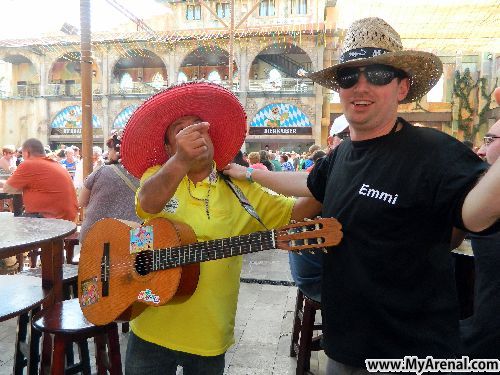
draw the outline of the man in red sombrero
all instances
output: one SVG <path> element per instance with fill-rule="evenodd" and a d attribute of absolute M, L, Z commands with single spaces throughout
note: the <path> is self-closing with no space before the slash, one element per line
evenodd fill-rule
<path fill-rule="evenodd" d="M 235 191 L 242 192 L 258 214 L 261 222 L 243 208 L 241 202 L 218 172 L 232 160 L 243 144 L 247 128 L 245 112 L 235 95 L 220 86 L 206 82 L 197 82 L 175 86 L 151 98 L 134 112 L 127 124 L 121 149 L 122 163 L 131 174 L 142 178 L 136 201 L 136 211 L 144 221 L 158 216 L 190 224 L 199 241 L 230 237 L 282 226 L 291 220 L 314 216 L 320 211 L 320 204 L 312 198 L 297 200 L 273 194 L 250 181 L 235 181 Z M 149 308 L 130 323 L 132 332 L 127 345 L 126 374 L 175 374 L 178 365 L 183 366 L 184 374 L 224 374 L 224 353 L 234 342 L 233 333 L 242 260 L 240 256 L 200 263 L 200 278 L 195 292 L 187 301 Z"/>
<path fill-rule="evenodd" d="M 338 218 L 345 230 L 341 244 L 324 255 L 322 285 L 323 345 L 328 358 L 327 374 L 367 374 L 367 359 L 402 359 L 406 356 L 455 358 L 459 348 L 458 307 L 450 250 L 453 227 L 474 231 L 481 231 L 493 225 L 500 215 L 500 163 L 496 163 L 475 188 L 476 181 L 488 168 L 473 152 L 456 139 L 433 129 L 413 126 L 397 115 L 398 104 L 411 102 L 424 96 L 439 79 L 442 73 L 442 65 L 438 57 L 430 53 L 404 50 L 398 33 L 381 18 L 366 18 L 354 22 L 347 30 L 339 60 L 335 65 L 309 75 L 315 82 L 339 92 L 343 112 L 349 124 L 350 138 L 345 140 L 329 155 L 316 164 L 310 174 L 291 173 L 278 175 L 259 170 L 249 172 L 240 166 L 232 165 L 225 173 L 235 178 L 244 178 L 245 174 L 261 184 L 281 193 L 296 196 L 313 196 L 323 204 L 323 216 Z"/>

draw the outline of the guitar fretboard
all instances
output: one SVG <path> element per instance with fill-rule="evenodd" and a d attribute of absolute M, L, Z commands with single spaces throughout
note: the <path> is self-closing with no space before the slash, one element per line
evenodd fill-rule
<path fill-rule="evenodd" d="M 190 264 L 225 258 L 240 255 L 272 249 L 276 247 L 275 238 L 275 230 L 268 231 L 256 232 L 251 234 L 201 242 L 176 247 L 154 250 L 152 256 L 152 263 L 151 271 L 157 271 L 178 267 Z"/>

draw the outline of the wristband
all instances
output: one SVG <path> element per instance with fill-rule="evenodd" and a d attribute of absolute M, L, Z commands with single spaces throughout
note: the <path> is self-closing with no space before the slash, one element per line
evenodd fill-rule
<path fill-rule="evenodd" d="M 251 183 L 255 182 L 254 181 L 252 178 L 252 174 L 254 170 L 253 168 L 249 167 L 248 167 L 246 171 L 246 172 L 245 176 L 247 180 Z"/>

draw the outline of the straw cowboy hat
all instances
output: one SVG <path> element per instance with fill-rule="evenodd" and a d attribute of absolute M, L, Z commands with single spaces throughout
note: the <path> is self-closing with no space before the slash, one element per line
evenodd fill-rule
<path fill-rule="evenodd" d="M 197 116 L 202 120 L 210 123 L 209 134 L 214 146 L 214 160 L 218 170 L 223 169 L 234 157 L 241 148 L 247 133 L 246 114 L 238 99 L 233 93 L 221 86 L 208 82 L 190 82 L 172 86 L 150 98 L 134 111 L 126 125 L 121 144 L 121 156 L 123 166 L 133 175 L 138 178 L 150 167 L 164 164 L 169 157 L 165 150 L 164 143 L 164 136 L 167 129 L 174 121 L 185 116 Z"/>
<path fill-rule="evenodd" d="M 428 52 L 404 50 L 398 33 L 386 22 L 380 18 L 372 17 L 358 20 L 351 24 L 346 33 L 340 54 L 339 63 L 325 69 L 308 74 L 308 78 L 325 87 L 338 91 L 337 75 L 340 68 L 378 64 L 388 65 L 406 72 L 409 78 L 410 88 L 407 97 L 400 103 L 408 103 L 419 99 L 424 95 L 435 85 L 442 75 L 442 63 L 438 57 Z"/>

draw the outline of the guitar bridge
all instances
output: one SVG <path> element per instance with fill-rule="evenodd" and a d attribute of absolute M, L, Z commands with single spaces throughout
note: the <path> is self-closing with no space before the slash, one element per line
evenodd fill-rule
<path fill-rule="evenodd" d="M 102 292 L 102 296 L 104 297 L 109 295 L 109 283 L 110 261 L 109 255 L 110 251 L 110 243 L 108 242 L 109 243 L 104 243 L 103 254 L 102 258 L 101 259 L 101 276 Z"/>

